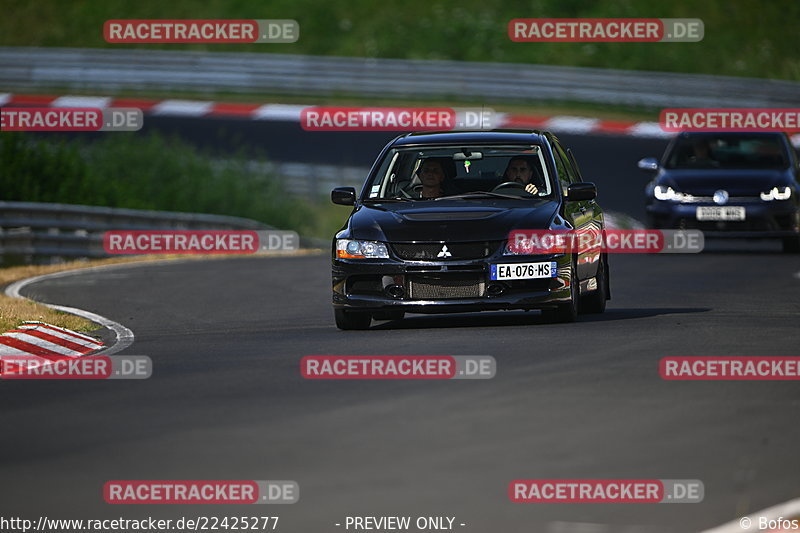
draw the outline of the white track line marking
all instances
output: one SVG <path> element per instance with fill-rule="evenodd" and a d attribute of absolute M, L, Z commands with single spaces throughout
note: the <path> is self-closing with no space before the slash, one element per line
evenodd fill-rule
<path fill-rule="evenodd" d="M 89 351 L 95 350 L 100 348 L 104 345 L 96 343 L 92 343 L 58 332 L 48 329 L 37 327 L 25 326 L 23 325 L 16 329 L 30 330 L 33 335 L 41 334 L 45 334 L 82 347 Z"/>
<path fill-rule="evenodd" d="M 212 109 L 214 103 L 210 102 L 183 100 L 165 100 L 160 102 L 151 108 L 150 113 L 157 115 L 202 116 L 208 114 Z"/>
<path fill-rule="evenodd" d="M 759 518 L 763 517 L 769 520 L 774 520 L 780 517 L 784 519 L 791 519 L 800 515 L 800 498 L 798 498 L 751 514 L 732 521 L 715 528 L 704 531 L 701 533 L 739 533 L 751 531 L 756 532 L 761 531 L 758 526 L 759 524 Z M 745 520 L 749 521 L 750 526 L 747 528 L 742 526 Z"/>
<path fill-rule="evenodd" d="M 49 341 L 34 335 L 26 333 L 6 332 L 3 336 L 17 339 L 17 340 L 37 346 L 58 354 L 70 357 L 77 357 L 83 354 L 71 349 Z"/>
<path fill-rule="evenodd" d="M 649 138 L 670 138 L 675 134 L 662 131 L 658 122 L 643 122 L 637 123 L 626 129 L 615 127 L 604 128 L 602 120 L 592 117 L 570 116 L 541 117 L 544 122 L 540 127 L 566 133 L 585 134 L 608 134 Z M 146 113 L 165 116 L 188 116 L 201 117 L 217 115 L 224 115 L 224 112 L 216 112 L 215 107 L 227 102 L 218 102 L 172 99 L 153 102 L 147 106 Z M 255 120 L 299 122 L 302 110 L 309 107 L 321 107 L 317 105 L 265 104 L 258 107 L 244 117 Z M 114 98 L 94 96 L 75 96 L 65 95 L 56 98 L 48 104 L 41 104 L 61 107 L 68 106 L 107 108 L 114 103 Z M 501 127 L 509 122 L 515 122 L 515 115 L 506 113 L 495 113 L 493 127 Z M 14 94 L 8 93 L 0 93 L 0 106 L 13 99 Z M 791 138 L 796 147 L 800 147 L 800 133 Z M 23 97 L 29 95 L 17 95 Z"/>
<path fill-rule="evenodd" d="M 97 314 L 77 308 L 48 304 L 42 304 L 50 308 L 76 315 L 111 329 L 116 335 L 116 343 L 95 355 L 110 355 L 126 348 L 133 343 L 134 335 L 130 329 L 116 322 Z M 107 266 L 78 269 L 37 276 L 17 281 L 9 285 L 6 289 L 5 294 L 13 298 L 28 299 L 19 293 L 25 286 L 44 280 L 65 277 L 91 271 L 105 270 L 111 267 L 122 267 L 131 265 L 107 265 Z M 148 263 L 135 263 L 139 265 Z"/>
<path fill-rule="evenodd" d="M 636 124 L 627 130 L 627 135 L 638 137 L 657 138 L 669 138 L 676 134 L 673 133 L 662 131 L 660 124 L 656 122 L 641 122 Z"/>
<path fill-rule="evenodd" d="M 86 107 L 103 109 L 109 107 L 111 101 L 110 97 L 75 96 L 65 95 L 55 99 L 50 105 L 52 107 Z"/>
<path fill-rule="evenodd" d="M 9 357 L 11 361 L 5 360 L 1 356 L 0 359 L 4 361 L 4 365 L 11 364 L 19 367 L 19 365 L 14 362 L 14 356 L 22 356 L 18 359 L 26 366 L 30 366 L 32 368 L 36 368 L 54 363 L 53 361 L 21 351 L 19 354 L 10 354 L 2 353 L 3 357 Z"/>
<path fill-rule="evenodd" d="M 102 343 L 91 337 L 75 332 L 63 329 L 53 325 L 31 321 L 24 323 L 16 329 L 39 329 L 48 334 L 68 340 L 76 344 L 80 344 L 90 347 L 99 347 L 104 345 Z"/>
<path fill-rule="evenodd" d="M 546 525 L 546 533 L 607 533 L 611 531 L 610 526 L 604 524 L 590 523 L 566 522 L 557 522 L 551 522 Z"/>
<path fill-rule="evenodd" d="M 37 357 L 39 356 L 34 356 L 28 352 L 23 351 L 19 349 L 10 346 L 4 345 L 0 345 L 0 358 L 7 356 L 26 356 Z M 41 359 L 44 361 L 50 361 L 43 358 Z"/>
<path fill-rule="evenodd" d="M 53 309 L 68 313 L 77 315 L 104 326 L 114 331 L 117 341 L 114 345 L 95 354 L 108 356 L 123 350 L 132 344 L 134 339 L 134 335 L 132 331 L 126 327 L 102 316 L 91 312 L 75 308 L 65 306 L 49 305 Z"/>
<path fill-rule="evenodd" d="M 256 120 L 274 120 L 299 122 L 301 117 L 301 113 L 303 109 L 313 106 L 275 104 L 266 104 L 256 109 L 252 114 L 252 118 Z"/>
<path fill-rule="evenodd" d="M 545 129 L 578 134 L 583 133 L 589 133 L 595 130 L 596 126 L 600 122 L 599 119 L 582 117 L 568 116 L 556 116 L 548 119 Z"/>

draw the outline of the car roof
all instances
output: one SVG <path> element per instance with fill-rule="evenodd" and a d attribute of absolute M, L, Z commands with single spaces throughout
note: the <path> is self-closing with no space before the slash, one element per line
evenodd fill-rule
<path fill-rule="evenodd" d="M 480 144 L 484 143 L 499 144 L 545 144 L 547 138 L 553 136 L 548 132 L 533 130 L 498 130 L 484 131 L 462 131 L 424 132 L 412 133 L 399 137 L 393 142 L 391 146 L 406 146 L 436 144 Z"/>
<path fill-rule="evenodd" d="M 786 137 L 785 132 L 763 131 L 701 131 L 696 132 L 679 132 L 676 137 L 680 139 L 704 137 L 718 137 L 722 138 L 729 137 L 737 137 L 746 136 L 759 137 L 757 136 L 768 137 L 773 136 Z"/>

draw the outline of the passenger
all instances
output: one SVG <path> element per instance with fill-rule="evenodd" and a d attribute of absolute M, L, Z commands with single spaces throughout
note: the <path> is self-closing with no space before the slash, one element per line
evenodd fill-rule
<path fill-rule="evenodd" d="M 504 174 L 503 181 L 513 181 L 525 185 L 525 191 L 531 194 L 537 194 L 540 190 L 534 182 L 534 168 L 529 159 L 521 156 L 518 157 L 513 157 L 509 162 Z"/>
<path fill-rule="evenodd" d="M 452 179 L 455 167 L 451 160 L 446 161 L 451 165 L 447 165 L 444 158 L 426 158 L 418 168 L 417 173 L 421 186 L 417 186 L 415 190 L 421 199 L 432 199 L 441 197 L 450 193 L 447 190 L 447 180 Z"/>

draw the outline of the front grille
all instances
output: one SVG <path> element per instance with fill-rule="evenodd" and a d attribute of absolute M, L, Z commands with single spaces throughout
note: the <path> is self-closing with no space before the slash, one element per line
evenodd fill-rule
<path fill-rule="evenodd" d="M 410 299 L 443 299 L 474 298 L 483 297 L 485 293 L 485 281 L 483 275 L 477 276 L 473 274 L 462 274 L 458 273 L 445 276 L 425 275 L 427 276 L 417 275 L 407 277 L 407 294 Z"/>
<path fill-rule="evenodd" d="M 399 258 L 406 260 L 468 260 L 485 258 L 496 252 L 502 241 L 479 241 L 477 242 L 455 243 L 398 243 L 390 245 L 394 252 Z M 446 254 L 442 251 L 446 245 Z"/>
<path fill-rule="evenodd" d="M 764 202 L 760 199 L 760 195 L 755 195 L 751 196 L 731 196 L 727 199 L 726 204 L 757 203 Z M 712 196 L 695 196 L 687 194 L 684 200 L 680 202 L 684 204 L 689 203 L 706 203 L 712 205 L 717 205 Z"/>

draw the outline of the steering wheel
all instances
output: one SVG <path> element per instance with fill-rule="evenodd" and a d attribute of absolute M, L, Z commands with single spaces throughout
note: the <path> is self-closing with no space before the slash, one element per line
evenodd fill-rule
<path fill-rule="evenodd" d="M 500 184 L 494 187 L 491 192 L 499 191 L 499 189 L 512 188 L 525 189 L 525 185 L 514 181 L 508 181 Z"/>
<path fill-rule="evenodd" d="M 412 199 L 412 197 L 405 189 L 401 187 L 401 188 L 398 189 L 400 193 L 408 199 Z"/>

